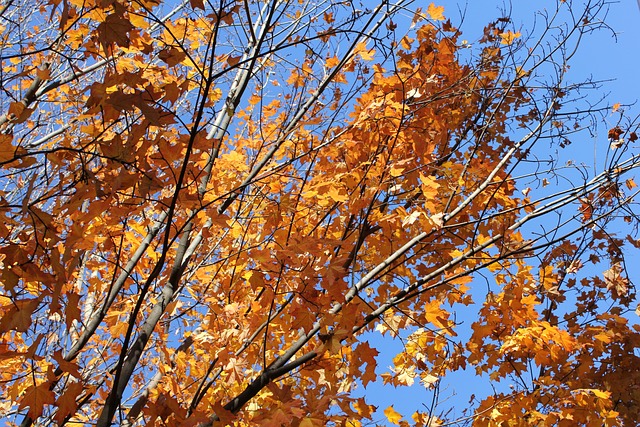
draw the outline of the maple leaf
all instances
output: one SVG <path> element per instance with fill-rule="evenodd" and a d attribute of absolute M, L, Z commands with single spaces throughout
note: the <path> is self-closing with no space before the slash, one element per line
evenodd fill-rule
<path fill-rule="evenodd" d="M 439 380 L 439 378 L 433 375 L 426 373 L 424 373 L 420 375 L 420 381 L 423 385 L 425 388 L 429 389 L 435 387 L 435 385 Z"/>
<path fill-rule="evenodd" d="M 623 134 L 623 130 L 620 127 L 616 126 L 608 131 L 608 139 L 613 140 L 619 140 L 622 134 Z"/>
<path fill-rule="evenodd" d="M 53 359 L 57 362 L 59 366 L 64 372 L 68 372 L 70 374 L 74 377 L 80 380 L 82 377 L 79 371 L 76 363 L 70 362 L 64 359 L 60 350 L 53 352 Z"/>
<path fill-rule="evenodd" d="M 324 420 L 320 418 L 309 417 L 305 417 L 299 422 L 299 427 L 321 427 L 325 425 L 325 424 Z"/>
<path fill-rule="evenodd" d="M 185 52 L 179 49 L 172 47 L 168 47 L 159 52 L 158 57 L 163 61 L 170 67 L 173 67 L 179 64 L 186 59 L 187 56 Z"/>
<path fill-rule="evenodd" d="M 625 186 L 630 190 L 638 186 L 632 178 L 630 178 L 625 181 Z"/>
<path fill-rule="evenodd" d="M 60 424 L 62 424 L 66 417 L 75 413 L 78 406 L 77 399 L 84 390 L 84 385 L 79 381 L 75 382 L 70 382 L 67 386 L 63 394 L 56 400 L 55 404 L 58 408 L 53 418 Z"/>
<path fill-rule="evenodd" d="M 27 120 L 27 119 L 31 114 L 34 110 L 30 108 L 27 108 L 24 102 L 11 102 L 8 110 L 7 115 L 10 121 L 16 123 L 22 123 Z"/>
<path fill-rule="evenodd" d="M 205 0 L 189 0 L 190 2 L 191 7 L 194 9 L 198 9 L 205 10 L 204 1 Z"/>
<path fill-rule="evenodd" d="M 510 45 L 514 43 L 516 39 L 517 39 L 521 37 L 521 33 L 519 31 L 514 33 L 510 30 L 506 32 L 504 32 L 499 34 L 501 39 L 501 44 L 506 45 Z"/>
<path fill-rule="evenodd" d="M 355 51 L 362 59 L 366 61 L 370 61 L 374 59 L 375 51 L 374 49 L 368 49 L 366 44 L 365 42 L 361 42 L 356 46 Z"/>
<path fill-rule="evenodd" d="M 433 199 L 438 193 L 438 189 L 440 186 L 436 179 L 431 176 L 427 176 L 420 174 L 420 180 L 422 184 L 421 187 L 422 192 L 426 199 L 429 200 Z"/>
<path fill-rule="evenodd" d="M 402 415 L 396 411 L 394 410 L 393 405 L 388 407 L 384 410 L 384 415 L 386 416 L 387 420 L 393 424 L 400 425 L 400 422 L 402 418 Z"/>
<path fill-rule="evenodd" d="M 18 408 L 23 409 L 29 406 L 28 415 L 31 419 L 37 419 L 43 412 L 46 405 L 53 404 L 55 401 L 55 395 L 51 389 L 51 383 L 47 382 L 43 382 L 38 385 L 32 385 L 28 387 L 26 393 L 21 399 Z"/>
<path fill-rule="evenodd" d="M 623 276 L 623 268 L 618 262 L 612 265 L 610 269 L 606 270 L 603 275 L 607 289 L 612 292 L 615 297 L 623 297 L 627 295 L 629 291 L 629 279 Z"/>
<path fill-rule="evenodd" d="M 430 3 L 427 9 L 427 13 L 432 20 L 441 21 L 445 19 L 444 14 L 444 7 L 442 6 L 437 6 L 433 3 Z"/>
<path fill-rule="evenodd" d="M 117 13 L 113 13 L 106 16 L 105 20 L 98 26 L 97 30 L 100 36 L 101 43 L 107 48 L 114 43 L 119 46 L 124 47 L 128 47 L 130 43 L 129 34 L 134 28 L 130 21 L 121 14 Z"/>
<path fill-rule="evenodd" d="M 40 301 L 37 297 L 32 299 L 24 299 L 11 302 L 4 308 L 8 308 L 8 309 L 0 320 L 0 332 L 6 332 L 10 330 L 14 330 L 20 332 L 26 332 L 32 324 L 32 315 L 38 306 Z"/>
<path fill-rule="evenodd" d="M 0 164 L 11 160 L 14 158 L 16 151 L 15 147 L 11 143 L 14 135 L 8 134 L 0 134 Z"/>
<path fill-rule="evenodd" d="M 575 164 L 551 168 L 532 162 L 548 157 L 550 140 L 559 166 L 572 157 L 568 138 L 597 115 L 574 104 L 597 105 L 552 70 L 571 67 L 566 39 L 542 28 L 525 38 L 511 29 L 509 16 L 489 23 L 478 40 L 469 40 L 445 18 L 443 5 L 389 8 L 381 1 L 357 11 L 347 2 L 223 2 L 213 9 L 204 0 L 189 0 L 184 8 L 159 0 L 53 0 L 38 10 L 28 2 L 14 2 L 2 11 L 5 112 L 0 117 L 0 320 L 3 399 L 0 412 L 12 413 L 18 424 L 173 425 L 365 425 L 379 416 L 368 395 L 355 398 L 352 390 L 375 381 L 395 386 L 421 383 L 430 390 L 453 371 L 484 374 L 498 392 L 478 388 L 467 417 L 478 425 L 635 425 L 636 350 L 640 332 L 632 311 L 632 288 L 624 270 L 628 249 L 640 247 L 633 228 L 623 231 L 626 241 L 610 232 L 635 224 L 637 206 L 622 193 L 635 191 L 634 164 L 621 158 L 637 138 L 621 104 L 612 104 L 620 120 L 599 143 L 619 151 L 607 161 L 580 170 L 584 179 L 572 177 Z M 576 35 L 588 23 L 559 20 L 580 15 L 600 24 L 600 0 L 585 5 L 567 2 L 554 25 Z M 459 343 L 451 341 L 457 322 L 467 316 L 475 281 L 486 275 L 486 298 L 474 307 L 472 328 Z M 463 424 L 441 400 L 443 419 L 416 411 L 413 418 L 418 425 Z M 535 378 L 535 394 L 503 386 L 510 378 Z M 598 263 L 609 258 L 612 268 L 593 278 L 582 262 Z M 378 355 L 393 357 L 393 372 L 376 375 Z M 409 425 L 391 405 L 384 412 L 390 425 Z M 403 338 L 404 347 L 392 355 L 385 339 Z M 525 241 L 523 229 L 542 237 Z M 383 341 L 366 339 L 376 329 Z"/>

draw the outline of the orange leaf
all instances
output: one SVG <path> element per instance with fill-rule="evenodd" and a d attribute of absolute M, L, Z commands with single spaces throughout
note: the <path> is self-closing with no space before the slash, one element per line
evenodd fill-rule
<path fill-rule="evenodd" d="M 332 68 L 336 66 L 340 63 L 340 60 L 335 56 L 331 56 L 333 57 L 328 58 L 325 63 L 325 67 L 330 68 Z"/>
<path fill-rule="evenodd" d="M 227 425 L 231 424 L 236 417 L 234 413 L 224 408 L 220 402 L 214 402 L 211 406 L 215 414 L 220 421 L 220 425 Z"/>
<path fill-rule="evenodd" d="M 445 19 L 444 14 L 444 7 L 442 6 L 437 6 L 433 3 L 430 3 L 430 4 L 427 9 L 427 13 L 432 20 L 441 21 Z"/>
<path fill-rule="evenodd" d="M 631 190 L 632 189 L 636 187 L 637 187 L 637 185 L 632 178 L 630 178 L 625 181 L 625 186 L 626 184 L 627 188 Z"/>
<path fill-rule="evenodd" d="M 60 426 L 66 417 L 75 413 L 78 406 L 77 399 L 84 389 L 82 382 L 70 382 L 67 386 L 63 394 L 56 400 L 56 405 L 58 409 L 54 417 L 54 418 Z"/>
<path fill-rule="evenodd" d="M 0 321 L 0 333 L 9 331 L 10 330 L 14 330 L 20 332 L 26 332 L 31 325 L 32 321 L 31 316 L 37 307 L 40 299 L 35 298 L 33 299 L 25 299 L 12 302 L 10 307 Z"/>
<path fill-rule="evenodd" d="M 70 362 L 64 359 L 60 350 L 56 350 L 53 355 L 54 359 L 58 364 L 61 370 L 70 374 L 77 379 L 81 379 L 82 377 L 79 371 L 78 372 L 78 367 L 76 363 Z"/>
<path fill-rule="evenodd" d="M 23 123 L 31 114 L 35 110 L 27 108 L 23 102 L 11 102 L 7 114 L 8 119 L 15 123 Z"/>
<path fill-rule="evenodd" d="M 8 134 L 0 134 L 0 163 L 8 162 L 14 158 L 16 152 L 15 148 L 11 143 L 14 135 Z"/>
<path fill-rule="evenodd" d="M 370 61 L 374 59 L 375 51 L 374 49 L 368 49 L 365 42 L 361 42 L 356 46 L 355 50 L 362 59 L 366 61 Z"/>
<path fill-rule="evenodd" d="M 28 415 L 30 419 L 37 419 L 43 412 L 45 405 L 52 404 L 55 402 L 55 394 L 50 390 L 51 384 L 48 382 L 44 382 L 39 385 L 31 385 L 27 390 L 25 394 L 20 401 L 19 409 L 23 409 L 29 406 Z"/>
<path fill-rule="evenodd" d="M 227 57 L 227 63 L 231 68 L 239 63 L 242 56 L 231 56 Z"/>

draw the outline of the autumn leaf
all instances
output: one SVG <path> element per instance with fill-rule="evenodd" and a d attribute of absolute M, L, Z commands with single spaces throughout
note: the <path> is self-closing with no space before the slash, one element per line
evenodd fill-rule
<path fill-rule="evenodd" d="M 52 385 L 48 382 L 44 382 L 38 385 L 32 385 L 28 387 L 26 392 L 20 401 L 19 410 L 28 407 L 28 416 L 33 419 L 37 419 L 43 412 L 46 405 L 54 404 L 55 400 L 55 393 L 50 389 Z"/>
<path fill-rule="evenodd" d="M 330 69 L 335 67 L 340 63 L 340 59 L 336 56 L 332 56 L 334 57 L 327 58 L 326 63 L 325 61 L 325 66 Z"/>
<path fill-rule="evenodd" d="M 18 332 L 26 332 L 32 324 L 32 315 L 38 306 L 40 300 L 37 298 L 33 298 L 29 299 L 24 299 L 8 302 L 3 308 L 2 306 L 4 312 L 0 321 L 0 332 L 6 332 L 10 330 L 14 330 Z"/>
<path fill-rule="evenodd" d="M 14 158 L 16 152 L 15 148 L 11 143 L 14 135 L 8 134 L 0 134 L 0 163 L 8 162 Z"/>
<path fill-rule="evenodd" d="M 25 103 L 21 102 L 11 102 L 7 114 L 9 120 L 15 123 L 22 123 L 27 120 L 28 117 L 32 114 L 34 110 L 26 107 Z"/>
<path fill-rule="evenodd" d="M 389 422 L 393 424 L 400 425 L 400 422 L 402 418 L 402 415 L 396 411 L 393 407 L 394 406 L 389 406 L 384 410 L 384 414 Z"/>
<path fill-rule="evenodd" d="M 53 353 L 53 358 L 58 364 L 61 370 L 70 374 L 74 377 L 80 380 L 82 378 L 80 373 L 79 368 L 76 363 L 65 360 L 62 355 L 61 351 L 57 351 Z"/>
<path fill-rule="evenodd" d="M 430 3 L 427 9 L 427 14 L 430 18 L 431 19 L 437 21 L 441 21 L 445 19 L 444 14 L 444 7 L 442 6 L 437 6 L 433 3 Z"/>
<path fill-rule="evenodd" d="M 310 417 L 305 417 L 300 421 L 299 426 L 300 427 L 321 427 L 325 425 L 324 421 L 322 419 Z"/>
<path fill-rule="evenodd" d="M 433 375 L 426 373 L 422 375 L 421 376 L 420 378 L 422 385 L 429 389 L 435 386 L 435 385 L 439 380 L 439 378 Z"/>
<path fill-rule="evenodd" d="M 113 44 L 123 47 L 128 47 L 130 42 L 129 37 L 129 32 L 133 30 L 133 27 L 129 20 L 120 14 L 113 13 L 106 16 L 105 20 L 98 26 L 97 30 L 100 36 L 101 43 L 105 46 Z"/>
<path fill-rule="evenodd" d="M 521 33 L 519 31 L 514 33 L 510 29 L 509 31 L 501 33 L 500 32 L 501 44 L 504 45 L 510 45 L 514 43 L 516 39 L 517 39 L 521 37 Z"/>
<path fill-rule="evenodd" d="M 623 134 L 623 130 L 619 127 L 615 126 L 617 127 L 611 128 L 608 132 L 608 138 L 611 140 L 619 140 L 622 134 Z"/>
<path fill-rule="evenodd" d="M 376 50 L 367 48 L 367 44 L 365 42 L 361 42 L 356 46 L 355 50 L 362 59 L 366 61 L 370 61 L 374 59 L 375 51 Z"/>
<path fill-rule="evenodd" d="M 67 386 L 63 394 L 59 397 L 55 403 L 57 408 L 54 418 L 60 425 L 67 417 L 74 414 L 78 406 L 77 398 L 84 390 L 84 385 L 79 381 L 77 382 L 70 382 Z"/>
<path fill-rule="evenodd" d="M 186 53 L 179 49 L 172 47 L 168 47 L 159 52 L 158 57 L 163 61 L 170 67 L 174 67 L 186 59 Z"/>
<path fill-rule="evenodd" d="M 640 331 L 629 268 L 640 245 L 636 217 L 637 136 L 631 108 L 604 99 L 589 79 L 565 81 L 563 72 L 580 67 L 580 37 L 557 37 L 608 25 L 604 1 L 562 3 L 544 12 L 555 18 L 532 31 L 515 32 L 511 17 L 474 16 L 487 24 L 478 36 L 454 27 L 436 3 L 388 5 L 384 2 L 293 2 L 189 1 L 180 5 L 160 0 L 51 0 L 48 5 L 14 1 L 1 8 L 3 108 L 0 121 L 0 411 L 17 425 L 238 425 L 365 426 L 383 418 L 388 425 L 409 425 L 396 409 L 399 388 L 420 385 L 429 393 L 446 383 L 456 395 L 473 375 L 485 379 L 460 416 L 452 400 L 435 399 L 428 411 L 418 402 L 402 402 L 415 425 L 636 425 L 637 353 Z M 613 118 L 605 138 L 580 138 L 580 133 L 598 135 L 597 120 Z M 606 153 L 583 168 L 580 152 Z M 384 405 L 362 386 L 381 386 Z M 612 105 L 616 114 L 601 114 L 598 105 Z"/>
<path fill-rule="evenodd" d="M 630 190 L 638 186 L 632 178 L 627 178 L 629 179 L 625 180 L 625 186 Z"/>
<path fill-rule="evenodd" d="M 205 0 L 189 0 L 190 2 L 191 7 L 194 9 L 198 9 L 205 10 L 204 1 Z"/>
<path fill-rule="evenodd" d="M 629 279 L 623 275 L 623 269 L 619 263 L 615 263 L 607 270 L 603 274 L 607 289 L 612 292 L 614 296 L 619 298 L 627 295 L 629 290 Z"/>

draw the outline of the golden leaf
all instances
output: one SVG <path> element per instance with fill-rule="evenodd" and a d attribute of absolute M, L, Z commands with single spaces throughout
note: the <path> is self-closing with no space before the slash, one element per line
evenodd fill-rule
<path fill-rule="evenodd" d="M 441 21 L 445 19 L 444 14 L 444 7 L 442 6 L 437 6 L 433 3 L 430 3 L 427 9 L 427 13 L 432 20 Z"/>
<path fill-rule="evenodd" d="M 511 45 L 517 39 L 521 37 L 521 33 L 519 31 L 514 33 L 510 30 L 506 32 L 504 32 L 499 34 L 501 39 L 501 44 L 504 45 Z"/>
<path fill-rule="evenodd" d="M 387 420 L 393 424 L 400 425 L 400 422 L 402 418 L 402 415 L 396 411 L 393 407 L 394 406 L 390 406 L 384 410 L 384 415 L 386 416 Z"/>

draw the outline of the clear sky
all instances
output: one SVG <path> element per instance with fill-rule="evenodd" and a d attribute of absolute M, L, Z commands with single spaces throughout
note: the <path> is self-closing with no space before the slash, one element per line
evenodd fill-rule
<path fill-rule="evenodd" d="M 632 116 L 640 114 L 640 85 L 637 78 L 640 73 L 640 8 L 640 1 L 624 0 L 610 3 L 606 21 L 611 31 L 603 30 L 585 39 L 571 63 L 570 77 L 572 81 L 582 81 L 591 76 L 596 80 L 604 80 L 599 95 L 606 95 L 607 103 L 636 104 L 626 109 Z M 470 0 L 468 4 L 453 0 L 443 0 L 434 2 L 445 7 L 445 15 L 462 30 L 463 38 L 472 43 L 481 36 L 483 27 L 489 22 L 501 16 L 504 5 L 503 1 L 480 0 Z M 378 406 L 375 422 L 380 425 L 387 424 L 382 411 L 390 405 L 404 415 L 404 419 L 411 422 L 410 416 L 416 409 L 425 410 L 429 406 L 432 393 L 427 391 L 419 383 L 408 389 L 395 389 L 374 384 L 359 392 L 368 396 L 368 402 Z M 472 373 L 459 373 L 446 377 L 441 384 L 440 401 L 447 400 L 442 407 L 456 407 L 451 416 L 460 415 L 467 406 L 470 395 L 474 393 L 481 396 L 491 393 L 491 385 L 487 378 L 474 378 Z M 536 18 L 534 12 L 545 7 L 555 10 L 556 2 L 552 0 L 536 1 L 513 0 L 511 15 L 515 26 L 525 31 L 533 27 Z M 385 350 L 378 358 L 378 373 L 385 372 L 392 363 L 391 358 L 402 348 L 399 342 L 385 342 Z M 607 122 L 598 129 L 597 140 L 602 139 L 606 145 Z M 366 336 L 379 344 L 380 334 L 374 333 Z M 637 270 L 632 278 L 635 283 L 640 283 Z M 463 12 L 465 17 L 462 25 L 457 25 Z M 464 319 L 467 329 L 473 319 Z M 576 1 L 576 5 L 584 3 Z"/>

